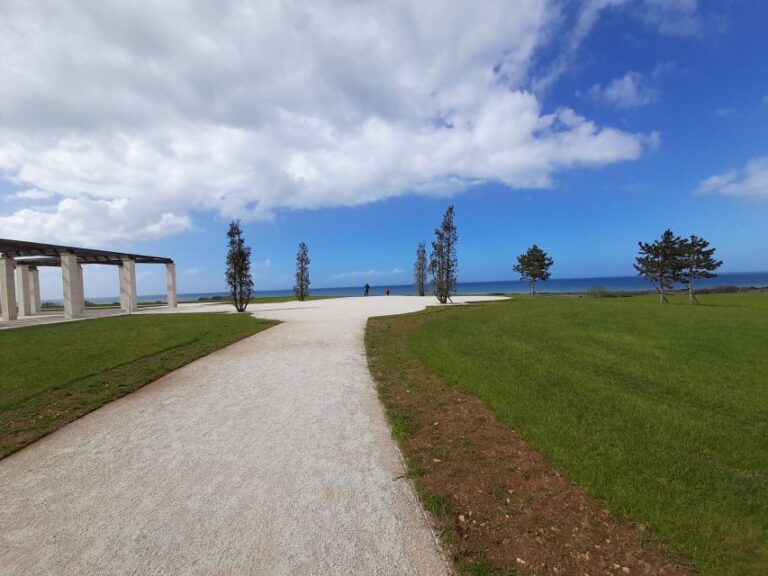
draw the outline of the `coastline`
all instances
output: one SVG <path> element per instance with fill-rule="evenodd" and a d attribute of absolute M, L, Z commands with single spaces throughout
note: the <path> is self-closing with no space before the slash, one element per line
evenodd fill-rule
<path fill-rule="evenodd" d="M 634 276 L 614 277 L 558 278 L 539 283 L 536 291 L 543 295 L 566 295 L 625 296 L 649 294 L 656 294 L 655 289 L 644 279 Z M 696 292 L 700 294 L 711 292 L 726 293 L 750 290 L 768 290 L 768 270 L 767 272 L 725 273 L 715 278 L 699 281 L 696 286 Z M 464 295 L 525 294 L 529 292 L 528 283 L 514 279 L 510 280 L 479 282 L 458 282 L 456 295 Z M 311 296 L 324 297 L 340 297 L 363 296 L 362 284 L 358 286 L 318 288 L 310 287 Z M 393 295 L 414 295 L 414 287 L 410 284 L 372 284 L 371 295 L 382 295 L 387 287 Z M 179 293 L 179 302 L 194 302 L 202 300 L 226 299 L 226 292 L 207 292 L 203 293 Z M 293 289 L 254 290 L 253 298 L 272 297 L 293 297 Z M 119 296 L 93 297 L 89 295 L 86 299 L 93 304 L 110 305 L 119 300 Z M 165 295 L 139 295 L 138 300 L 143 303 L 165 302 Z M 45 303 L 60 304 L 60 300 L 52 299 L 45 299 Z M 677 288 L 669 293 L 678 292 Z"/>

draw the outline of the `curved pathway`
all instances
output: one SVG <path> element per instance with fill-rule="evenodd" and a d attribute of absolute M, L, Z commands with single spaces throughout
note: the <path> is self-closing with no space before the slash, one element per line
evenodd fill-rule
<path fill-rule="evenodd" d="M 432 298 L 390 296 L 325 300 L 253 306 L 248 310 L 257 317 L 277 319 L 284 323 L 204 357 L 119 400 L 112 402 L 0 462 L 0 574 L 86 574 L 439 575 L 448 572 L 405 473 L 367 369 L 363 340 L 364 326 L 369 316 L 411 312 L 435 302 Z M 178 311 L 222 311 L 224 307 L 192 305 Z"/>

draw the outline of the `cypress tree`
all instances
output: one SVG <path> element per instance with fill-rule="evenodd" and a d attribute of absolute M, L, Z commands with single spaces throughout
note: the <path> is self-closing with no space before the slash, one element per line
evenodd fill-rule
<path fill-rule="evenodd" d="M 427 274 L 427 267 L 425 242 L 421 242 L 417 245 L 416 260 L 414 266 L 414 286 L 416 291 L 419 296 L 425 296 L 426 292 Z"/>
<path fill-rule="evenodd" d="M 512 269 L 521 275 L 521 280 L 527 280 L 530 286 L 532 295 L 536 296 L 536 281 L 547 281 L 551 275 L 548 269 L 554 264 L 554 260 L 543 250 L 535 244 L 528 249 L 526 253 L 522 254 L 517 257 L 517 263 Z"/>
<path fill-rule="evenodd" d="M 250 271 L 250 262 L 251 248 L 245 245 L 239 220 L 233 220 L 230 224 L 227 234 L 228 242 L 228 250 L 226 264 L 225 281 L 234 306 L 238 312 L 244 312 L 249 302 L 252 293 L 253 283 Z"/>
<path fill-rule="evenodd" d="M 296 277 L 294 289 L 294 293 L 299 301 L 304 301 L 309 295 L 309 287 L 310 283 L 309 270 L 310 259 L 308 255 L 308 248 L 305 242 L 301 242 L 298 249 L 296 261 Z"/>
<path fill-rule="evenodd" d="M 457 266 L 456 245 L 458 241 L 457 229 L 454 222 L 454 208 L 451 204 L 446 210 L 440 228 L 435 229 L 435 239 L 432 243 L 432 250 L 429 267 L 434 293 L 440 303 L 444 304 L 451 300 L 451 296 L 455 291 L 457 283 Z"/>

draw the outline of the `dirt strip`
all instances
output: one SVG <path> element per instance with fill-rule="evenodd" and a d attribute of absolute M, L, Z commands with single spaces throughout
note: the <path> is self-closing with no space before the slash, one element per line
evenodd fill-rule
<path fill-rule="evenodd" d="M 369 363 L 388 416 L 424 504 L 432 513 L 444 546 L 449 550 L 461 574 L 563 574 L 584 576 L 637 574 L 648 575 L 691 575 L 695 573 L 667 555 L 649 537 L 644 527 L 616 517 L 553 469 L 540 454 L 528 446 L 516 432 L 498 421 L 493 413 L 482 401 L 446 384 L 425 368 L 408 348 L 407 337 L 425 321 L 426 314 L 394 318 L 374 318 L 369 321 L 367 335 Z"/>

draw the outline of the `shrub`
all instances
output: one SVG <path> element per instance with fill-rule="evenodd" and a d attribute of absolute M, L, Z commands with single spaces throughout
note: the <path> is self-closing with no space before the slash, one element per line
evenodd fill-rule
<path fill-rule="evenodd" d="M 591 287 L 587 291 L 587 295 L 591 297 L 606 297 L 607 293 L 606 289 L 600 285 Z"/>
<path fill-rule="evenodd" d="M 710 294 L 716 294 L 737 293 L 741 292 L 741 288 L 731 285 L 721 285 L 710 288 L 698 290 L 699 293 Z"/>

